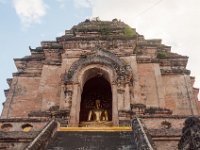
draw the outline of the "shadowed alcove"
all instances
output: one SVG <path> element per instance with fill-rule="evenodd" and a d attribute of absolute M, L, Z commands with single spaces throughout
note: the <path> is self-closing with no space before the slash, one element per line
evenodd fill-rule
<path fill-rule="evenodd" d="M 97 75 L 95 77 L 88 79 L 84 85 L 83 90 L 81 97 L 81 101 L 80 118 L 80 122 L 83 121 L 87 121 L 89 111 L 95 108 L 95 102 L 97 99 L 100 100 L 100 104 L 103 109 L 107 110 L 108 114 L 108 120 L 111 121 L 112 119 L 112 95 L 110 83 L 102 76 Z"/>

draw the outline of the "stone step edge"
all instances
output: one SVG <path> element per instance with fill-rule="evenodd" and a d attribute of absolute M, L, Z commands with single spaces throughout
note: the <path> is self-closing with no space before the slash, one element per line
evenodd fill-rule
<path fill-rule="evenodd" d="M 80 132 L 85 131 L 96 132 L 94 131 L 103 132 L 119 132 L 128 131 L 128 132 L 132 131 L 132 128 L 130 127 L 60 127 L 56 130 L 59 131 L 63 131 L 61 132 L 66 131 L 66 132 L 71 131 L 75 131 Z"/>

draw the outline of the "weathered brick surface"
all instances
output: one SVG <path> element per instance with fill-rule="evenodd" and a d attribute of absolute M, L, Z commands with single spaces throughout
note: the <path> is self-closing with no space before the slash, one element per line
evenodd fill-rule
<path fill-rule="evenodd" d="M 32 118 L 12 118 L 8 119 L 0 119 L 0 131 L 3 131 L 1 132 L 6 131 L 2 128 L 4 124 L 8 124 L 11 125 L 11 128 L 8 130 L 12 132 L 16 131 L 20 131 L 19 132 L 23 131 L 23 128 L 21 128 L 25 125 L 27 125 L 27 124 L 32 126 L 32 130 L 30 131 L 38 131 L 42 130 L 47 123 L 48 121 L 48 119 L 43 118 L 39 119 L 41 118 L 34 118 L 36 119 Z"/>
<path fill-rule="evenodd" d="M 184 125 L 184 122 L 186 118 L 143 118 L 142 120 L 144 124 L 145 124 L 148 129 L 161 129 L 163 128 L 162 123 L 163 121 L 167 121 L 167 122 L 171 123 L 171 128 L 178 129 L 182 129 Z"/>
<path fill-rule="evenodd" d="M 194 78 L 190 76 L 190 71 L 186 69 L 188 57 L 171 52 L 171 47 L 162 44 L 160 39 L 145 40 L 143 35 L 140 35 L 132 28 L 132 36 L 126 36 L 125 29 L 131 29 L 128 25 L 114 19 L 113 21 L 89 21 L 83 22 L 69 30 L 65 30 L 65 35 L 59 37 L 54 41 L 45 41 L 41 42 L 41 46 L 34 49 L 30 48 L 31 55 L 23 58 L 14 59 L 18 71 L 13 74 L 13 78 L 7 80 L 10 89 L 5 90 L 6 99 L 1 118 L 26 117 L 30 114 L 40 114 L 40 112 L 50 112 L 51 107 L 56 107 L 60 110 L 70 112 L 63 118 L 68 118 L 69 126 L 78 126 L 80 122 L 79 115 L 81 108 L 81 97 L 85 83 L 93 77 L 103 76 L 110 84 L 112 95 L 112 121 L 113 125 L 118 126 L 120 121 L 130 121 L 131 114 L 137 114 L 133 108 L 131 111 L 131 106 L 141 104 L 147 108 L 153 107 L 158 112 L 153 114 L 143 113 L 143 122 L 148 129 L 152 130 L 152 136 L 155 132 L 154 138 L 158 149 L 167 149 L 174 148 L 178 138 L 174 138 L 170 133 L 170 139 L 167 139 L 167 135 L 163 129 L 163 122 L 167 122 L 171 124 L 169 131 L 171 134 L 172 129 L 178 132 L 183 126 L 184 119 L 190 115 L 200 115 L 200 104 L 197 97 L 199 90 L 193 88 Z M 22 120 L 18 122 L 12 122 L 13 126 L 12 131 L 21 131 L 21 125 L 27 122 Z M 43 123 L 29 121 L 34 127 L 34 131 L 38 131 L 43 127 Z M 158 140 L 158 131 L 162 131 L 164 141 Z M 185 117 L 162 117 L 170 114 L 175 115 L 185 115 Z M 122 116 L 120 112 L 127 112 L 127 115 Z M 0 122 L 0 126 L 4 123 L 11 123 L 8 121 Z M 164 110 L 169 110 L 170 113 L 164 113 Z M 48 115 L 45 117 L 54 117 Z"/>
<path fill-rule="evenodd" d="M 25 148 L 28 144 L 29 143 L 40 133 L 38 132 L 31 132 L 27 133 L 20 131 L 22 132 L 14 131 L 12 132 L 0 132 L 0 149 L 9 150 L 21 150 Z"/>
<path fill-rule="evenodd" d="M 164 75 L 166 76 L 163 76 L 163 85 L 165 89 L 165 104 L 167 108 L 172 109 L 174 114 L 181 115 L 190 115 L 194 114 L 194 115 L 198 114 L 192 89 L 190 81 L 189 76 L 181 75 L 168 75 L 170 76 Z"/>
<path fill-rule="evenodd" d="M 48 119 L 44 118 L 10 118 L 8 119 L 0 119 L 0 149 L 11 150 L 20 150 L 25 148 L 41 131 L 46 125 L 48 123 Z M 26 125 L 31 125 L 32 127 L 31 131 L 27 132 L 24 132 L 22 127 Z M 7 127 L 4 126 L 6 125 Z"/>
<path fill-rule="evenodd" d="M 5 106 L 3 110 L 2 117 L 23 117 L 27 116 L 28 113 L 33 110 L 39 110 L 40 108 L 40 103 L 41 103 L 37 97 L 38 95 L 38 90 L 40 79 L 39 77 L 14 77 L 9 92 L 7 99 L 6 103 L 5 101 Z"/>
<path fill-rule="evenodd" d="M 171 139 L 167 139 L 164 141 L 155 141 L 155 144 L 157 148 L 157 150 L 178 150 L 177 144 L 178 146 L 178 141 L 172 141 Z"/>
<path fill-rule="evenodd" d="M 157 64 L 153 64 L 149 63 L 150 64 L 138 64 L 137 66 L 138 70 L 139 84 L 141 88 L 141 95 L 142 99 L 141 100 L 145 102 L 143 103 L 147 105 L 145 106 L 153 106 L 160 107 L 164 107 L 163 103 L 164 99 L 163 100 L 164 96 L 163 97 L 164 93 L 163 88 L 160 71 L 159 69 L 157 73 L 157 69 L 158 65 Z"/>
<path fill-rule="evenodd" d="M 45 65 L 43 68 L 42 75 L 40 82 L 40 84 L 39 88 L 38 93 L 40 96 L 42 102 L 40 108 L 41 106 L 41 110 L 47 110 L 51 107 L 54 106 L 59 105 L 61 90 L 61 78 L 60 67 L 58 66 L 49 66 Z"/>

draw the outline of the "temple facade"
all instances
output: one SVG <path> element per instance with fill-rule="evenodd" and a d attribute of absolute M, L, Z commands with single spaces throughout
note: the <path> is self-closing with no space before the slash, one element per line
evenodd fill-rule
<path fill-rule="evenodd" d="M 53 136 L 58 129 L 62 127 L 69 128 L 100 128 L 104 127 L 109 128 L 118 127 L 127 128 L 131 126 L 131 120 L 137 118 L 147 134 L 151 137 L 150 143 L 153 149 L 164 150 L 168 150 L 177 149 L 185 119 L 190 116 L 198 116 L 200 113 L 200 104 L 197 97 L 199 89 L 193 87 L 195 78 L 190 76 L 190 71 L 186 69 L 188 57 L 171 52 L 171 47 L 164 45 L 160 39 L 154 39 L 146 40 L 143 35 L 138 34 L 135 29 L 120 21 L 113 19 L 112 21 L 86 20 L 72 27 L 70 30 L 66 30 L 63 36 L 57 37 L 55 41 L 42 41 L 40 47 L 34 48 L 29 47 L 31 55 L 21 58 L 14 59 L 18 71 L 13 74 L 13 79 L 7 79 L 10 88 L 5 91 L 6 99 L 0 121 L 0 131 L 3 135 L 0 138 L 0 148 L 11 149 L 23 149 L 34 145 L 33 141 L 39 139 L 39 143 L 43 145 L 48 145 L 49 136 Z M 52 130 L 52 134 L 41 135 L 42 131 L 47 131 L 48 127 Z M 134 124 L 132 127 L 134 133 Z"/>

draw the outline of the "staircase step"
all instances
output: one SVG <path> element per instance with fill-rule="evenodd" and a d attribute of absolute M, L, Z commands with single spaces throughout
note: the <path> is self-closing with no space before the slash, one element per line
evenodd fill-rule
<path fill-rule="evenodd" d="M 105 131 L 107 132 L 99 131 L 74 131 L 70 130 L 72 131 L 57 131 L 54 136 L 54 137 L 49 143 L 47 146 L 47 150 L 136 150 L 134 141 L 133 136 L 131 131 L 119 131 L 115 132 L 111 131 L 112 132 Z"/>

